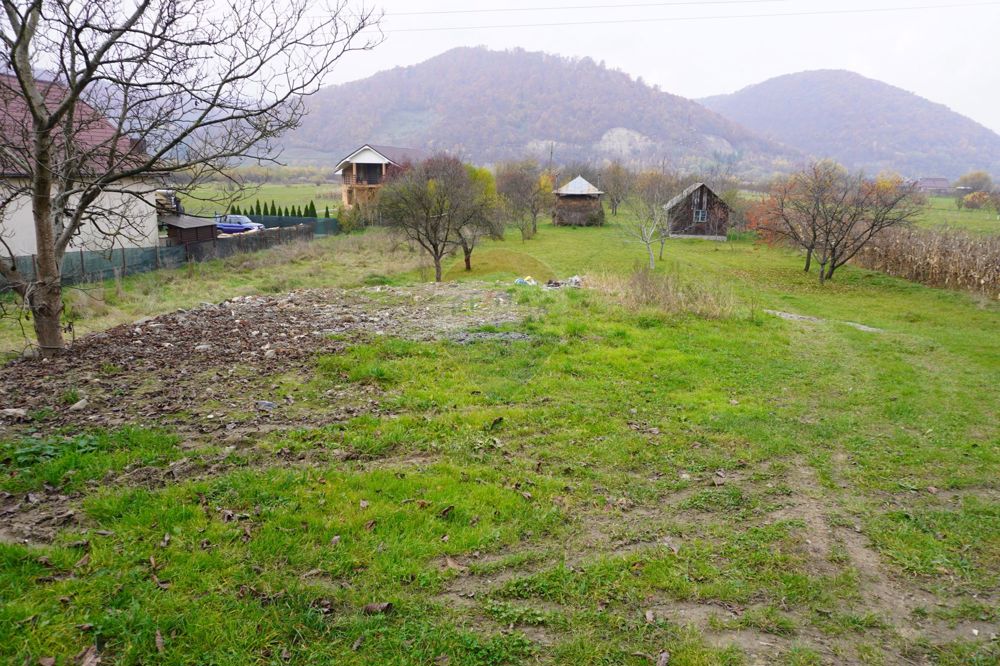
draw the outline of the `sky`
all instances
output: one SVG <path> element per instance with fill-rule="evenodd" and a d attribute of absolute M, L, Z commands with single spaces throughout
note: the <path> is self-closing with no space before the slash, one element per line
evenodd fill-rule
<path fill-rule="evenodd" d="M 458 46 L 483 46 L 499 50 L 516 48 L 574 57 L 586 56 L 688 99 L 730 92 L 781 74 L 816 69 L 846 69 L 899 87 L 947 106 L 1000 133 L 1000 71 L 997 42 L 1000 25 L 1000 0 L 664 0 L 384 0 L 364 2 L 382 11 L 385 41 L 371 52 L 350 53 L 333 72 L 327 83 L 340 83 L 366 77 L 384 69 L 415 64 Z"/>

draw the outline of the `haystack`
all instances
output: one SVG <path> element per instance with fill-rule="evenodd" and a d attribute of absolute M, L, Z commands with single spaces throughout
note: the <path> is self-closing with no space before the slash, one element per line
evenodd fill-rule
<path fill-rule="evenodd" d="M 604 223 L 605 215 L 601 199 L 603 193 L 582 177 L 580 175 L 554 192 L 557 198 L 553 215 L 554 224 L 560 226 L 600 226 Z"/>

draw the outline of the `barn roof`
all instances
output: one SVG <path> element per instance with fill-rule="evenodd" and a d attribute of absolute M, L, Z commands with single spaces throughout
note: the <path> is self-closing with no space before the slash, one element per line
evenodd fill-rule
<path fill-rule="evenodd" d="M 581 176 L 578 176 L 562 187 L 554 191 L 554 194 L 561 196 L 598 196 L 604 193 L 595 187 Z"/>
<path fill-rule="evenodd" d="M 705 184 L 704 183 L 698 182 L 687 187 L 680 193 L 667 202 L 664 206 L 664 210 L 669 210 L 675 207 L 696 190 Z"/>

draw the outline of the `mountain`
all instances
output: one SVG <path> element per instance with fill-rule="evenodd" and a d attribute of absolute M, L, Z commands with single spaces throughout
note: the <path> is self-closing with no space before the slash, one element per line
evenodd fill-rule
<path fill-rule="evenodd" d="M 323 89 L 308 99 L 308 114 L 299 128 L 282 139 L 287 162 L 332 164 L 363 143 L 395 145 L 433 151 L 447 151 L 480 164 L 530 155 L 546 161 L 551 147 L 556 163 L 619 157 L 627 160 L 657 162 L 665 158 L 674 167 L 696 169 L 723 162 L 744 173 L 768 174 L 785 161 L 801 159 L 797 152 L 757 135 L 690 100 L 663 92 L 588 59 L 569 59 L 521 50 L 493 51 L 482 48 L 456 48 L 417 65 L 392 69 L 358 81 Z"/>
<path fill-rule="evenodd" d="M 981 169 L 1000 175 L 1000 135 L 943 105 L 932 102 L 907 91 L 848 71 L 820 70 L 780 76 L 727 95 L 721 95 L 700 100 L 703 105 L 759 133 L 817 157 L 830 157 L 848 166 L 872 172 L 890 169 L 908 176 L 943 176 L 953 179 L 970 170 Z"/>

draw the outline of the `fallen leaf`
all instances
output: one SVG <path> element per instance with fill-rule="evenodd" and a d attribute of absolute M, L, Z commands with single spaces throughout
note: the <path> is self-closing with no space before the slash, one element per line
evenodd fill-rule
<path fill-rule="evenodd" d="M 656 662 L 656 666 L 668 666 L 670 659 L 670 653 L 666 651 L 661 651 L 657 657 Z"/>
<path fill-rule="evenodd" d="M 360 648 L 364 641 L 364 635 L 360 635 L 354 642 L 351 647 L 352 651 L 356 651 Z"/>
<path fill-rule="evenodd" d="M 377 521 L 374 519 L 372 519 L 365 524 L 365 529 L 368 531 L 372 531 L 376 525 Z"/>
<path fill-rule="evenodd" d="M 362 612 L 366 615 L 386 614 L 392 611 L 394 605 L 390 602 L 376 602 L 374 603 L 369 603 L 363 607 Z"/>
<path fill-rule="evenodd" d="M 170 534 L 166 533 L 160 543 L 160 548 L 165 548 L 169 545 L 171 538 Z"/>
<path fill-rule="evenodd" d="M 449 556 L 445 556 L 445 568 L 452 570 L 463 571 L 467 568 L 459 564 Z"/>
<path fill-rule="evenodd" d="M 101 658 L 95 646 L 89 646 L 75 657 L 75 660 L 79 666 L 98 666 L 101 662 Z"/>
<path fill-rule="evenodd" d="M 437 666 L 447 666 L 450 662 L 450 658 L 446 655 L 442 654 L 435 657 L 434 662 Z"/>
<path fill-rule="evenodd" d="M 157 650 L 157 652 L 162 653 L 165 651 L 164 640 L 162 634 L 158 628 L 155 635 L 155 643 Z"/>
<path fill-rule="evenodd" d="M 38 666 L 55 666 L 56 660 L 54 657 L 42 657 L 38 659 Z"/>
<path fill-rule="evenodd" d="M 292 655 L 291 655 L 290 651 L 286 648 L 282 648 L 281 657 L 281 659 L 285 661 L 289 661 L 290 660 Z"/>
<path fill-rule="evenodd" d="M 446 534 L 442 536 L 441 541 L 444 542 L 448 542 L 449 540 L 449 536 Z"/>
<path fill-rule="evenodd" d="M 77 569 L 85 567 L 89 564 L 90 560 L 90 554 L 88 553 L 82 557 L 74 564 L 74 568 Z"/>
<path fill-rule="evenodd" d="M 335 546 L 339 544 L 341 540 L 341 536 L 340 535 L 336 535 L 330 539 L 330 545 Z"/>
<path fill-rule="evenodd" d="M 365 509 L 368 508 L 369 504 L 367 500 L 362 499 L 359 504 L 361 509 Z"/>
<path fill-rule="evenodd" d="M 168 590 L 170 587 L 170 583 L 167 581 L 162 581 L 157 578 L 156 574 L 152 575 L 152 579 L 156 586 L 163 590 Z"/>
<path fill-rule="evenodd" d="M 645 611 L 645 621 L 650 624 L 654 624 L 656 620 L 654 611 L 650 609 Z"/>
<path fill-rule="evenodd" d="M 301 574 L 300 578 L 304 578 L 303 579 L 322 575 L 325 572 L 321 569 L 312 569 L 302 574 Z"/>
<path fill-rule="evenodd" d="M 447 517 L 454 509 L 454 505 L 449 505 L 443 509 L 439 514 L 440 517 L 443 518 Z"/>

